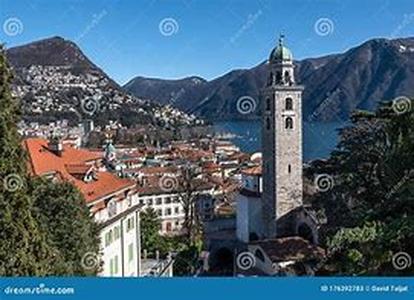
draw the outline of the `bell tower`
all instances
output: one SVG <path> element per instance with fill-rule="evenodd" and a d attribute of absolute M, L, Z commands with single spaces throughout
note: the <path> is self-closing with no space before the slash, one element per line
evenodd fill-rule
<path fill-rule="evenodd" d="M 302 195 L 303 191 L 302 180 L 302 97 L 303 87 L 295 84 L 293 57 L 289 49 L 284 46 L 283 36 L 281 35 L 277 46 L 272 51 L 268 62 L 269 74 L 265 87 L 262 91 L 262 131 L 263 177 L 262 211 L 263 215 L 263 234 L 265 238 L 271 238 L 287 234 L 291 226 L 290 213 L 302 205 Z"/>

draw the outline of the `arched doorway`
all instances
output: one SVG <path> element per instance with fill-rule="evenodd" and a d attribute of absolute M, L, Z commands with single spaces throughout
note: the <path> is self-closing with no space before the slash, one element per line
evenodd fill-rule
<path fill-rule="evenodd" d="M 229 249 L 224 247 L 219 249 L 215 252 L 211 258 L 210 266 L 210 270 L 217 276 L 229 276 L 233 275 L 233 270 L 234 266 L 233 265 L 234 261 L 233 252 Z"/>

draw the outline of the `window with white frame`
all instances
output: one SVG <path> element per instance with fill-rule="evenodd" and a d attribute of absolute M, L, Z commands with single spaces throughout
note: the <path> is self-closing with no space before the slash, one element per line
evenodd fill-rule
<path fill-rule="evenodd" d="M 110 217 L 114 217 L 112 216 L 116 215 L 117 211 L 117 204 L 115 200 L 110 200 L 108 203 L 107 209 L 108 213 L 109 218 Z"/>

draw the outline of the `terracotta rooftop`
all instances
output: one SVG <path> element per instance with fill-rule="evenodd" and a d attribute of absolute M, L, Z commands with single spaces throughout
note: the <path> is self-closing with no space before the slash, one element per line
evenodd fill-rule
<path fill-rule="evenodd" d="M 273 262 L 292 261 L 304 261 L 313 259 L 322 258 L 325 256 L 325 251 L 321 248 L 298 236 L 294 236 L 292 237 L 288 237 L 259 241 L 250 243 L 253 245 L 259 245 Z"/>
<path fill-rule="evenodd" d="M 65 167 L 69 174 L 74 175 L 84 175 L 90 170 L 94 167 L 93 166 L 85 164 L 86 163 L 82 163 L 80 164 L 66 164 Z"/>
<path fill-rule="evenodd" d="M 261 175 L 262 173 L 262 166 L 260 165 L 258 166 L 256 166 L 245 169 L 242 170 L 241 173 L 247 175 Z"/>
<path fill-rule="evenodd" d="M 104 197 L 121 191 L 125 189 L 131 189 L 135 188 L 135 183 L 127 179 L 122 179 L 109 172 L 97 172 L 96 179 L 86 182 L 74 176 L 80 172 L 85 172 L 89 169 L 102 158 L 102 153 L 92 152 L 85 149 L 76 149 L 72 147 L 64 145 L 62 154 L 59 156 L 48 149 L 48 140 L 40 138 L 29 138 L 24 141 L 24 145 L 28 152 L 29 156 L 29 165 L 32 175 L 37 176 L 43 176 L 52 174 L 61 180 L 69 181 L 76 186 L 83 194 L 87 203 L 91 203 Z"/>

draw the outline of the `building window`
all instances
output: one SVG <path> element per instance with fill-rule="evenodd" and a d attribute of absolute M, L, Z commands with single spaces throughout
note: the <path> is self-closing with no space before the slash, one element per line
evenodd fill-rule
<path fill-rule="evenodd" d="M 284 75 L 284 79 L 286 84 L 291 85 L 292 81 L 291 83 L 291 77 L 289 72 L 287 71 L 285 71 Z"/>
<path fill-rule="evenodd" d="M 162 203 L 162 198 L 156 198 L 156 205 L 161 205 Z"/>
<path fill-rule="evenodd" d="M 151 198 L 150 197 L 147 201 L 148 206 L 149 205 L 153 205 L 153 199 Z"/>
<path fill-rule="evenodd" d="M 268 118 L 266 118 L 266 129 L 269 130 L 270 130 L 270 126 L 271 128 L 270 123 L 270 119 Z"/>
<path fill-rule="evenodd" d="M 289 163 L 288 168 L 288 172 L 290 175 L 291 171 L 291 165 Z"/>
<path fill-rule="evenodd" d="M 159 209 L 157 211 L 158 216 L 162 216 L 162 211 L 163 210 Z"/>
<path fill-rule="evenodd" d="M 132 217 L 128 219 L 127 220 L 127 226 L 126 230 L 127 232 L 131 231 L 134 227 L 134 218 Z"/>
<path fill-rule="evenodd" d="M 285 110 L 293 110 L 293 99 L 291 98 L 286 98 L 285 103 Z"/>
<path fill-rule="evenodd" d="M 174 210 L 175 214 L 179 214 L 179 207 L 175 207 Z"/>
<path fill-rule="evenodd" d="M 165 200 L 165 204 L 170 204 L 171 202 L 171 198 L 170 197 L 166 197 Z"/>
<path fill-rule="evenodd" d="M 270 98 L 266 98 L 266 110 L 269 111 L 271 110 L 271 105 Z"/>
<path fill-rule="evenodd" d="M 110 259 L 110 274 L 111 276 L 114 275 L 114 263 L 113 259 Z"/>
<path fill-rule="evenodd" d="M 114 229 L 114 240 L 116 240 L 120 238 L 120 230 L 119 226 L 116 226 Z"/>
<path fill-rule="evenodd" d="M 173 202 L 175 203 L 179 203 L 179 198 L 177 197 L 173 197 Z"/>
<path fill-rule="evenodd" d="M 276 74 L 276 76 L 275 80 L 276 84 L 280 84 L 282 80 L 282 77 L 281 72 L 278 71 Z"/>
<path fill-rule="evenodd" d="M 166 210 L 165 208 L 165 215 L 167 216 L 171 215 L 171 208 L 167 208 Z"/>
<path fill-rule="evenodd" d="M 291 117 L 287 117 L 285 120 L 285 128 L 288 129 L 293 129 L 293 119 Z"/>
<path fill-rule="evenodd" d="M 115 200 L 110 200 L 107 207 L 108 215 L 110 217 L 111 217 L 115 215 L 116 215 L 117 211 L 117 204 Z"/>
<path fill-rule="evenodd" d="M 118 272 L 118 256 L 117 254 L 114 258 L 110 259 L 110 275 L 113 276 L 111 275 L 116 275 Z"/>
<path fill-rule="evenodd" d="M 112 229 L 108 231 L 105 235 L 105 246 L 109 246 L 112 242 L 113 238 L 113 234 Z"/>
<path fill-rule="evenodd" d="M 133 259 L 133 243 L 130 243 L 128 247 L 128 262 L 131 262 Z"/>

